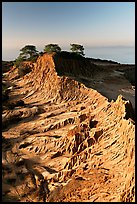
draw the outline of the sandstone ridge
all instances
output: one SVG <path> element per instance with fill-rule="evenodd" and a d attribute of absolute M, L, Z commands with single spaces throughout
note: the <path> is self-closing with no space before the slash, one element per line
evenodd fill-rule
<path fill-rule="evenodd" d="M 28 64 L 32 71 L 18 79 L 17 74 L 17 70 L 14 66 L 5 76 L 5 80 L 10 81 L 13 87 L 8 103 L 14 103 L 18 100 L 23 100 L 25 103 L 19 103 L 10 109 L 5 109 L 2 116 L 3 124 L 2 164 L 3 177 L 2 181 L 3 201 L 36 202 L 76 202 L 80 201 L 99 202 L 111 202 L 115 201 L 124 202 L 135 202 L 135 172 L 134 168 L 135 164 L 135 130 L 134 113 L 131 102 L 120 95 L 114 100 L 110 101 L 104 96 L 96 90 L 85 86 L 81 81 L 90 76 L 91 79 L 96 78 L 99 73 L 105 70 L 86 59 L 66 59 L 60 56 L 53 54 L 45 54 L 37 59 L 36 63 Z"/>

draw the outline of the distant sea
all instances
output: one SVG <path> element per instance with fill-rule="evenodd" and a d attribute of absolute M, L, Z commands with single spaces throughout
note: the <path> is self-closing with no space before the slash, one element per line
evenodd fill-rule
<path fill-rule="evenodd" d="M 108 60 L 112 60 L 120 63 L 127 64 L 135 64 L 135 47 L 124 47 L 120 46 L 112 47 L 88 47 L 84 46 L 84 49 L 85 57 L 96 58 Z M 2 60 L 11 61 L 9 60 L 14 60 L 18 57 L 19 53 L 19 50 L 13 49 L 8 49 L 4 50 L 3 48 L 2 53 Z M 70 51 L 70 48 L 61 46 L 62 50 Z M 39 50 L 37 51 L 42 51 L 43 48 L 41 50 L 37 49 Z"/>
<path fill-rule="evenodd" d="M 123 64 L 135 64 L 135 47 L 91 47 L 89 48 L 85 47 L 85 57 L 96 58 L 102 59 L 115 61 L 120 63 Z"/>

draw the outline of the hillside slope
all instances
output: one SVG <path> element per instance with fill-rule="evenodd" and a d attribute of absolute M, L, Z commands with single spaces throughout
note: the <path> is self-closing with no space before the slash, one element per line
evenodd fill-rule
<path fill-rule="evenodd" d="M 89 201 L 90 202 L 111 202 L 115 201 L 126 202 L 135 202 L 135 135 L 134 112 L 131 103 L 120 94 L 116 101 L 110 101 L 96 90 L 87 87 L 80 82 L 81 77 L 91 74 L 91 78 L 97 76 L 96 71 L 97 66 L 86 60 L 82 62 L 76 59 L 70 60 L 65 59 L 52 54 L 45 54 L 39 57 L 33 67 L 31 72 L 20 78 L 16 78 L 17 72 L 15 68 L 6 75 L 5 80 L 11 80 L 13 86 L 8 103 L 17 104 L 8 110 L 3 110 L 3 131 L 2 154 L 2 165 L 3 177 L 2 181 L 3 201 L 36 202 L 42 201 L 55 202 Z M 23 100 L 24 104 L 15 103 L 18 100 Z M 80 76 L 78 81 L 71 79 Z M 68 76 L 60 76 L 65 73 Z M 84 66 L 86 68 L 83 73 Z"/>

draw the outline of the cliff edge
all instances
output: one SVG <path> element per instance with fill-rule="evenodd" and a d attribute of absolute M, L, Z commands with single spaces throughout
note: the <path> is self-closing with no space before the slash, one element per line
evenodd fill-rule
<path fill-rule="evenodd" d="M 99 79 L 105 71 L 102 67 L 98 66 L 87 59 L 74 59 L 53 54 L 45 54 L 37 59 L 36 63 L 27 63 L 31 67 L 31 71 L 22 77 L 17 77 L 18 73 L 15 67 L 6 74 L 5 80 L 11 82 L 12 86 L 8 102 L 3 102 L 3 111 L 2 118 L 3 122 L 2 153 L 2 183 L 3 201 L 36 202 L 76 202 L 80 201 L 99 202 L 135 202 L 135 130 L 134 113 L 132 103 L 120 94 L 116 100 L 110 100 L 93 88 L 95 79 Z M 19 104 L 19 100 L 24 102 Z M 89 85 L 89 77 L 91 81 Z"/>

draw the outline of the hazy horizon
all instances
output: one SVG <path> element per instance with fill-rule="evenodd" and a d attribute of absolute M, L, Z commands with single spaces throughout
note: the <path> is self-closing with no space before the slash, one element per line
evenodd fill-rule
<path fill-rule="evenodd" d="M 98 58 L 103 59 L 110 60 L 125 64 L 135 64 L 135 47 L 133 46 L 96 46 L 90 47 L 92 46 L 86 46 L 84 50 L 85 56 L 86 57 L 94 58 Z M 17 52 L 16 48 L 13 52 L 13 50 L 8 50 L 9 54 L 7 58 L 3 58 L 2 60 L 5 61 L 10 61 L 15 60 L 18 56 L 20 52 L 19 49 Z M 67 47 L 65 46 L 60 48 L 62 48 L 62 51 L 70 51 L 70 47 L 69 46 Z M 40 49 L 40 46 L 39 49 L 37 49 L 39 52 L 43 51 L 43 48 Z M 35 47 L 37 48 L 37 46 Z"/>
<path fill-rule="evenodd" d="M 122 47 L 126 51 L 132 47 L 134 51 L 135 43 L 135 2 L 2 2 L 2 60 L 14 60 L 19 54 L 21 48 L 28 44 L 32 44 L 35 45 L 38 51 L 42 51 L 45 45 L 52 43 L 58 44 L 63 50 L 70 50 L 70 43 L 77 43 L 83 45 L 85 49 L 86 56 L 89 55 L 88 51 L 89 47 L 94 50 L 94 48 L 104 47 L 116 49 Z M 117 53 L 118 56 L 121 53 Z M 89 57 L 93 57 L 92 55 Z M 107 58 L 107 51 L 106 56 Z"/>

